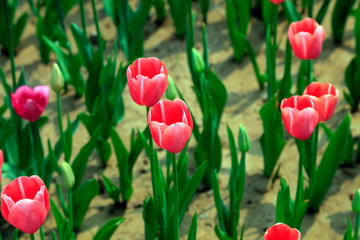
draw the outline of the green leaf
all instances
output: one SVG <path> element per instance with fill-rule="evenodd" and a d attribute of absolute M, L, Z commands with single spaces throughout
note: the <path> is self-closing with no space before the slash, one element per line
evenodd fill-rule
<path fill-rule="evenodd" d="M 351 221 L 349 217 L 348 220 L 348 227 L 345 233 L 343 240 L 354 240 L 352 237 L 352 230 Z"/>
<path fill-rule="evenodd" d="M 91 179 L 85 182 L 73 192 L 73 209 L 76 211 L 73 211 L 74 215 L 74 227 L 75 229 L 79 229 L 87 211 L 90 204 L 93 198 L 99 194 L 99 185 L 96 179 Z"/>
<path fill-rule="evenodd" d="M 326 14 L 328 8 L 331 1 L 332 0 L 324 0 L 322 5 L 317 15 L 316 16 L 316 21 L 321 25 L 322 22 Z"/>
<path fill-rule="evenodd" d="M 286 0 L 288 1 L 284 1 L 282 4 L 285 15 L 289 23 L 297 21 L 300 21 L 302 19 L 301 15 L 297 10 L 295 6 L 292 1 Z"/>
<path fill-rule="evenodd" d="M 208 78 L 211 95 L 213 98 L 216 106 L 218 118 L 217 116 L 218 124 L 219 125 L 221 117 L 222 114 L 226 103 L 227 97 L 227 92 L 225 86 L 215 73 L 210 69 L 208 72 Z"/>
<path fill-rule="evenodd" d="M 282 115 L 278 107 L 278 101 L 276 96 L 273 99 L 265 103 L 260 110 L 260 114 L 263 122 L 263 126 L 264 132 L 260 138 L 260 142 L 264 157 L 264 166 L 265 164 L 264 172 L 265 176 L 270 177 L 284 147 L 286 143 L 283 136 L 283 126 Z"/>
<path fill-rule="evenodd" d="M 184 189 L 179 195 L 179 215 L 180 219 L 182 219 L 190 203 L 191 199 L 195 192 L 204 174 L 206 168 L 207 162 L 203 162 L 197 169 L 193 175 L 190 181 Z"/>
<path fill-rule="evenodd" d="M 345 71 L 345 82 L 349 92 L 349 94 L 345 93 L 345 98 L 346 100 L 352 108 L 352 111 L 356 111 L 359 107 L 360 99 L 360 69 L 359 71 L 358 66 L 360 63 L 360 57 L 354 57 L 348 66 Z"/>
<path fill-rule="evenodd" d="M 157 219 L 157 213 L 156 206 L 154 200 L 151 196 L 150 196 L 145 199 L 143 207 L 143 216 L 145 227 L 145 239 L 148 240 L 155 240 L 158 232 L 160 228 L 160 225 Z"/>
<path fill-rule="evenodd" d="M 190 226 L 190 227 L 187 240 L 196 240 L 197 226 L 197 213 L 195 210 L 195 213 L 193 217 L 192 222 Z"/>
<path fill-rule="evenodd" d="M 82 180 L 82 178 L 84 174 L 88 160 L 95 146 L 98 136 L 100 133 L 101 128 L 99 126 L 95 131 L 90 140 L 87 144 L 83 146 L 71 165 L 72 168 L 74 173 L 75 179 L 75 183 L 73 188 L 74 190 L 78 188 L 79 187 Z"/>
<path fill-rule="evenodd" d="M 337 43 L 342 43 L 344 32 L 346 22 L 350 12 L 353 6 L 356 1 L 354 0 L 336 0 L 336 1 L 332 15 L 331 21 L 331 25 L 333 33 L 333 38 L 336 44 Z"/>
<path fill-rule="evenodd" d="M 227 232 L 222 231 L 218 225 L 216 225 L 215 228 L 215 232 L 217 236 L 220 240 L 233 240 L 225 233 Z"/>
<path fill-rule="evenodd" d="M 109 240 L 117 228 L 125 219 L 121 217 L 118 217 L 110 220 L 106 223 L 98 230 L 93 239 L 94 240 Z"/>
<path fill-rule="evenodd" d="M 342 161 L 347 149 L 348 136 L 350 132 L 350 116 L 348 113 L 338 127 L 330 141 L 324 153 L 320 163 L 315 174 L 315 180 L 314 185 L 313 194 L 310 200 L 309 208 L 314 210 L 318 210 L 327 192 L 331 185 L 332 180 L 340 163 Z"/>
<path fill-rule="evenodd" d="M 101 175 L 103 179 L 104 184 L 106 192 L 107 192 L 110 198 L 112 198 L 115 204 L 118 203 L 119 203 L 119 199 L 120 193 L 119 189 L 117 188 L 116 187 L 102 172 Z"/>
<path fill-rule="evenodd" d="M 13 38 L 13 47 L 16 48 L 19 42 L 20 38 L 22 34 L 28 19 L 28 15 L 29 14 L 25 13 L 21 15 L 17 22 L 17 23 L 12 26 Z"/>
<path fill-rule="evenodd" d="M 62 214 L 59 209 L 56 205 L 52 199 L 51 197 L 50 199 L 50 205 L 56 222 L 58 231 L 60 236 L 60 239 L 65 239 L 63 238 L 64 234 L 64 231 L 66 227 L 66 223 L 65 218 Z"/>

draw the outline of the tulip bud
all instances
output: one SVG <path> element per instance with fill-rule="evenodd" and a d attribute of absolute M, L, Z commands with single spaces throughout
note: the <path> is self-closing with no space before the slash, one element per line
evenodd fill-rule
<path fill-rule="evenodd" d="M 166 97 L 170 100 L 174 100 L 176 98 L 177 94 L 176 88 L 175 84 L 172 79 L 171 76 L 168 76 L 168 80 L 169 84 L 167 89 L 165 93 L 166 93 Z"/>
<path fill-rule="evenodd" d="M 57 63 L 54 63 L 52 70 L 50 84 L 51 87 L 54 92 L 59 92 L 63 89 L 64 85 L 64 78 L 60 69 Z"/>
<path fill-rule="evenodd" d="M 199 52 L 194 48 L 192 48 L 192 62 L 193 68 L 195 71 L 195 72 L 199 74 L 204 72 L 205 68 L 205 64 L 203 59 Z"/>
<path fill-rule="evenodd" d="M 354 196 L 352 200 L 352 208 L 353 212 L 358 213 L 356 214 L 360 214 L 360 189 L 358 189 L 354 194 Z"/>
<path fill-rule="evenodd" d="M 75 177 L 73 171 L 71 167 L 67 162 L 63 162 L 61 165 L 61 173 L 62 183 L 64 187 L 68 190 L 70 190 L 73 186 L 75 182 Z"/>
<path fill-rule="evenodd" d="M 238 139 L 239 148 L 242 153 L 247 152 L 250 148 L 251 145 L 250 142 L 248 135 L 245 129 L 242 125 L 240 125 Z"/>

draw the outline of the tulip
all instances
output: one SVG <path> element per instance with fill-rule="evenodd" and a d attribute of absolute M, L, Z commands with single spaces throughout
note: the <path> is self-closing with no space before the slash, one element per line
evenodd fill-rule
<path fill-rule="evenodd" d="M 319 55 L 321 51 L 323 42 L 325 37 L 325 32 L 323 27 L 317 23 L 314 19 L 310 18 L 306 18 L 301 21 L 294 22 L 290 24 L 288 32 L 288 38 L 294 53 L 299 59 L 305 60 L 316 59 Z"/>
<path fill-rule="evenodd" d="M 264 235 L 264 240 L 300 240 L 301 237 L 301 233 L 295 228 L 291 228 L 287 225 L 282 223 L 278 223 L 267 229 Z"/>
<path fill-rule="evenodd" d="M 193 127 L 193 123 L 191 115 L 186 105 L 183 101 L 179 99 L 175 99 L 174 101 L 168 100 L 159 101 L 155 106 L 151 108 L 148 114 L 148 123 L 151 133 L 152 137 L 159 147 L 163 148 L 173 153 L 178 153 L 183 149 L 191 135 Z"/>
<path fill-rule="evenodd" d="M 39 229 L 46 219 L 50 204 L 48 191 L 43 181 L 37 176 L 28 177 L 24 176 L 17 178 L 4 187 L 1 193 L 1 212 L 5 220 L 15 227 L 26 233 L 33 234 Z"/>
<path fill-rule="evenodd" d="M 277 5 L 280 4 L 286 0 L 270 0 L 272 3 Z"/>
<path fill-rule="evenodd" d="M 289 134 L 301 140 L 305 140 L 309 138 L 314 130 L 317 124 L 319 119 L 319 115 L 316 109 L 316 105 L 313 99 L 309 96 L 293 96 L 288 99 L 283 99 L 281 103 L 280 108 L 282 112 L 282 117 L 286 128 Z"/>
<path fill-rule="evenodd" d="M 44 85 L 35 87 L 34 90 L 28 86 L 24 85 L 16 89 L 15 93 L 11 93 L 11 102 L 13 107 L 15 111 L 20 117 L 32 122 L 36 121 L 40 117 L 48 103 L 49 97 L 49 92 L 50 90 L 48 86 Z"/>
<path fill-rule="evenodd" d="M 307 95 L 311 96 L 316 99 L 315 100 L 317 104 L 317 110 L 319 114 L 319 122 L 328 121 L 332 116 L 335 110 L 337 103 L 339 95 L 339 91 L 332 85 L 330 83 L 326 83 L 312 82 L 312 83 L 308 85 L 304 91 L 303 95 Z"/>
<path fill-rule="evenodd" d="M 166 90 L 168 85 L 168 76 L 167 71 L 163 63 L 158 59 L 154 57 L 148 58 L 140 58 L 134 61 L 127 69 L 127 80 L 131 97 L 136 103 L 140 105 L 144 105 L 150 107 L 154 106 L 160 99 Z"/>

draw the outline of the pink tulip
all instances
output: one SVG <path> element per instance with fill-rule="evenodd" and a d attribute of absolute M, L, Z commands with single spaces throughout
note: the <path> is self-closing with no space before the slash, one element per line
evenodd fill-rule
<path fill-rule="evenodd" d="M 131 97 L 136 103 L 140 105 L 144 105 L 150 107 L 154 106 L 160 99 L 166 90 L 168 85 L 168 78 L 167 71 L 163 63 L 158 59 L 154 57 L 148 58 L 140 58 L 134 61 L 127 69 L 127 80 Z"/>
<path fill-rule="evenodd" d="M 303 95 L 308 95 L 318 99 L 317 104 L 317 110 L 319 114 L 319 122 L 327 121 L 331 118 L 334 113 L 337 103 L 339 95 L 339 91 L 332 85 L 329 83 L 325 83 L 313 82 L 308 85 L 304 91 Z"/>
<path fill-rule="evenodd" d="M 1 149 L 0 151 L 0 184 L 1 182 L 2 172 L 1 168 L 3 163 L 3 153 Z"/>
<path fill-rule="evenodd" d="M 294 22 L 290 24 L 288 32 L 288 37 L 292 48 L 295 55 L 299 58 L 304 60 L 307 59 L 316 59 L 320 54 L 322 49 L 322 45 L 325 37 L 325 32 L 323 27 L 317 23 L 314 19 L 310 18 L 306 18 L 301 21 Z"/>
<path fill-rule="evenodd" d="M 288 99 L 283 99 L 281 103 L 280 108 L 282 112 L 282 116 L 285 127 L 289 133 L 291 135 L 301 140 L 305 140 L 309 138 L 317 124 L 319 119 L 319 115 L 316 109 L 316 104 L 313 99 L 309 96 L 293 96 Z"/>
<path fill-rule="evenodd" d="M 183 101 L 179 99 L 175 99 L 174 101 L 168 100 L 159 101 L 155 106 L 151 108 L 148 114 L 148 123 L 151 133 L 152 137 L 159 147 L 163 148 L 173 153 L 178 153 L 183 149 L 191 135 L 193 127 L 193 123 L 191 115 L 186 105 Z"/>
<path fill-rule="evenodd" d="M 24 85 L 16 89 L 15 94 L 11 93 L 11 102 L 13 107 L 15 111 L 20 117 L 32 122 L 36 121 L 40 117 L 48 103 L 49 97 L 49 93 L 50 89 L 49 86 L 44 85 L 35 87 L 34 90 L 28 86 Z"/>
<path fill-rule="evenodd" d="M 33 234 L 41 227 L 45 220 L 49 209 L 49 196 L 47 188 L 41 179 L 37 176 L 28 177 L 24 176 L 17 178 L 4 187 L 1 193 L 1 212 L 5 220 L 15 227 L 26 233 Z"/>
<path fill-rule="evenodd" d="M 280 4 L 286 0 L 270 0 L 272 3 L 277 5 Z"/>
<path fill-rule="evenodd" d="M 291 228 L 287 225 L 282 223 L 278 223 L 267 229 L 264 235 L 264 240 L 300 240 L 301 236 L 301 234 L 298 230 L 294 228 Z"/>

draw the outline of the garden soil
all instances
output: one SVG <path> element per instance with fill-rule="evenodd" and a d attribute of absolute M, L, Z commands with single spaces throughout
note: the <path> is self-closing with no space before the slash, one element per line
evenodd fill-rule
<path fill-rule="evenodd" d="M 259 111 L 266 98 L 266 90 L 260 90 L 249 58 L 247 54 L 239 64 L 233 61 L 233 53 L 226 22 L 225 0 L 212 0 L 208 17 L 207 27 L 209 59 L 212 68 L 222 81 L 227 89 L 228 96 L 219 131 L 222 143 L 222 166 L 219 175 L 220 190 L 225 204 L 229 204 L 229 196 L 227 188 L 231 165 L 226 126 L 230 126 L 236 137 L 240 123 L 247 129 L 252 146 L 246 157 L 246 185 L 241 205 L 239 229 L 245 224 L 244 240 L 263 239 L 264 231 L 275 223 L 275 206 L 280 184 L 280 178 L 273 181 L 263 176 L 264 164 L 259 139 L 263 131 Z M 115 217 L 124 216 L 125 220 L 118 228 L 111 239 L 128 239 L 137 240 L 144 239 L 144 224 L 142 218 L 142 205 L 145 198 L 152 193 L 149 161 L 143 152 L 138 159 L 134 167 L 133 194 L 125 209 L 116 209 L 111 199 L 103 192 L 92 201 L 81 228 L 76 234 L 77 239 L 90 239 L 104 223 Z M 319 239 L 341 239 L 347 228 L 348 217 L 354 223 L 355 217 L 351 210 L 351 194 L 360 187 L 360 164 L 353 167 L 340 167 L 318 213 L 306 215 L 303 223 L 302 234 L 304 240 Z M 202 122 L 202 116 L 194 94 L 185 51 L 185 38 L 177 38 L 169 12 L 165 21 L 160 25 L 156 24 L 156 14 L 152 8 L 145 30 L 145 57 L 153 56 L 161 59 L 191 108 L 198 123 Z M 345 69 L 355 54 L 354 19 L 350 18 L 346 26 L 343 45 L 338 46 L 333 43 L 330 22 L 334 0 L 323 24 L 326 34 L 322 52 L 319 58 L 314 61 L 314 76 L 321 82 L 328 82 L 336 86 L 340 93 L 338 104 L 334 116 L 326 124 L 334 131 L 343 118 L 350 110 L 343 93 L 346 89 L 344 78 Z M 38 40 L 36 34 L 36 18 L 31 15 L 16 51 L 17 55 L 15 60 L 17 77 L 23 66 L 30 86 L 49 84 L 52 64 L 56 59 L 55 55 L 51 55 L 52 63 L 45 65 L 41 62 L 38 49 Z M 186 239 L 193 214 L 198 212 L 197 239 L 217 239 L 213 229 L 218 221 L 212 191 L 198 191 L 194 196 L 182 223 L 180 230 L 181 239 Z M 137 105 L 132 100 L 126 87 L 123 96 L 126 109 L 124 118 L 116 128 L 128 149 L 132 127 L 142 129 L 146 126 L 145 108 Z M 280 167 L 279 176 L 284 178 L 290 186 L 291 196 L 295 196 L 298 166 L 298 153 L 293 138 L 284 131 L 287 141 L 279 160 Z M 254 48 L 261 71 L 265 71 L 266 62 L 265 49 L 265 31 L 262 21 L 252 16 L 248 32 L 248 38 Z M 102 172 L 118 186 L 118 172 L 116 159 L 113 153 L 107 167 L 103 167 L 95 150 L 90 159 L 84 179 L 97 178 L 100 182 Z M 44 146 L 49 138 L 53 144 L 59 137 L 55 93 L 51 92 L 49 104 L 44 114 L 49 116 L 49 122 L 40 130 Z M 106 54 L 110 55 L 116 36 L 116 30 L 110 18 L 105 14 L 102 1 L 96 1 L 103 38 L 107 40 Z M 69 92 L 61 94 L 64 123 L 67 111 L 73 121 L 80 112 L 86 111 L 83 98 L 76 99 L 74 90 L 70 88 Z M 277 78 L 282 78 L 284 66 L 284 53 L 288 25 L 281 11 L 279 27 L 279 49 L 277 57 Z M 88 140 L 90 135 L 81 123 L 73 137 L 73 158 Z M 201 16 L 198 4 L 193 1 L 193 8 L 196 13 L 195 35 L 196 47 L 202 53 L 201 24 Z M 65 18 L 66 31 L 72 42 L 73 50 L 75 46 L 69 26 L 72 21 L 81 26 L 79 9 L 77 5 Z M 351 114 L 351 134 L 358 139 L 360 134 L 360 112 Z M 85 1 L 88 31 L 92 35 L 96 35 L 90 1 Z M 47 239 L 51 239 L 51 232 L 57 228 L 54 218 L 50 210 L 44 226 Z M 0 65 L 3 69 L 9 82 L 11 78 L 10 63 L 6 57 L 0 55 Z M 320 130 L 318 160 L 322 156 L 328 141 L 322 130 Z M 189 169 L 191 175 L 194 171 L 193 152 L 196 140 L 192 139 L 189 145 Z M 292 77 L 295 82 L 300 62 L 294 55 L 292 69 Z M 1 232 L 9 240 L 13 229 L 6 224 L 1 227 Z M 21 0 L 18 12 L 30 11 L 26 0 Z M 165 167 L 165 151 L 159 150 L 160 164 Z M 51 184 L 50 189 L 51 196 L 56 199 L 55 184 Z M 316 1 L 315 13 L 319 9 L 321 1 Z M 120 50 L 117 58 L 126 61 Z M 24 234 L 20 239 L 28 239 L 28 235 Z M 10 180 L 3 178 L 3 185 Z M 59 181 L 59 177 L 55 176 L 55 181 Z M 136 6 L 136 1 L 131 3 Z"/>

